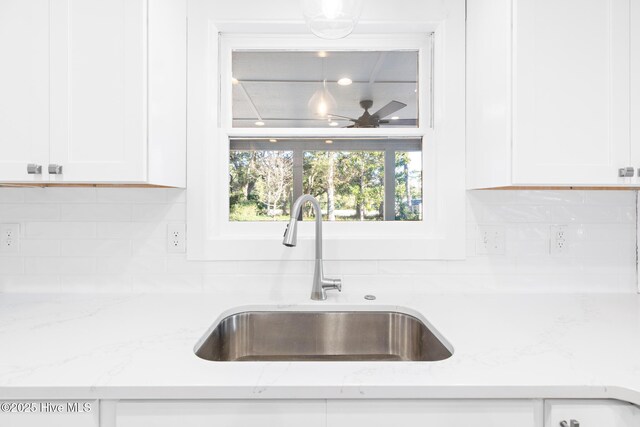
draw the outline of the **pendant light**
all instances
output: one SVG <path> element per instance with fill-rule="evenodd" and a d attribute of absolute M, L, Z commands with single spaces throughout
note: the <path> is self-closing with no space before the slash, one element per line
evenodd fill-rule
<path fill-rule="evenodd" d="M 308 106 L 316 116 L 323 118 L 327 118 L 328 114 L 337 108 L 337 103 L 335 99 L 328 89 L 327 87 L 325 63 L 327 54 L 326 56 L 326 52 L 324 56 L 320 56 L 322 63 L 321 69 L 322 71 L 322 88 L 317 90 L 312 96 L 308 102 Z"/>
<path fill-rule="evenodd" d="M 360 17 L 364 0 L 301 0 L 303 12 L 306 22 L 311 31 L 318 37 L 326 39 L 339 39 L 348 36 L 354 29 Z"/>
<path fill-rule="evenodd" d="M 329 91 L 326 85 L 326 80 L 323 80 L 323 87 L 315 92 L 310 99 L 308 103 L 309 108 L 318 116 L 322 118 L 326 118 L 330 112 L 335 110 L 337 106 L 337 102 L 333 96 Z"/>

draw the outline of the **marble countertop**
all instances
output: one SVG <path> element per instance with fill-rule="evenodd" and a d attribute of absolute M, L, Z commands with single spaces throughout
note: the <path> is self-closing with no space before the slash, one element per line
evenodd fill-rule
<path fill-rule="evenodd" d="M 307 287 L 236 289 L 204 294 L 0 294 L 0 399 L 62 399 L 318 398 L 613 398 L 640 404 L 640 295 L 630 294 L 429 294 L 414 288 L 357 289 L 347 286 L 342 294 L 331 293 L 328 302 L 310 302 Z M 454 347 L 454 355 L 445 361 L 431 362 L 209 362 L 194 356 L 193 346 L 224 313 L 259 306 L 276 306 L 281 310 L 310 309 L 368 309 L 398 307 L 421 314 Z M 364 294 L 376 294 L 377 301 L 364 301 Z"/>

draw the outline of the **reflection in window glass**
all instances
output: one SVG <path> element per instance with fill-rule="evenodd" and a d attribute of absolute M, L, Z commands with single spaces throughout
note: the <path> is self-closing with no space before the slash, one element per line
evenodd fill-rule
<path fill-rule="evenodd" d="M 419 89 L 428 90 L 430 85 L 419 86 L 418 51 L 413 50 L 383 51 L 264 51 L 239 50 L 232 53 L 232 94 L 233 128 L 346 128 L 417 128 L 419 123 L 418 98 Z"/>
<path fill-rule="evenodd" d="M 302 194 L 311 194 L 320 202 L 324 219 L 330 221 L 422 221 L 422 164 L 421 141 L 416 139 L 402 140 L 369 140 L 365 139 L 328 141 L 322 140 L 271 140 L 232 140 L 230 154 L 230 209 L 229 216 L 231 221 L 285 221 L 289 219 L 292 200 Z M 303 212 L 303 219 L 313 219 L 313 210 L 307 205 Z M 385 165 L 392 165 L 391 176 L 386 175 Z"/>

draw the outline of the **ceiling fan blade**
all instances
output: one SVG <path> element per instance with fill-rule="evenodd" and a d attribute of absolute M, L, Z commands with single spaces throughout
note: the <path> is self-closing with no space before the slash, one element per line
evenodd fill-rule
<path fill-rule="evenodd" d="M 327 114 L 327 117 L 331 118 L 335 117 L 340 118 L 347 120 L 349 120 L 355 122 L 358 120 L 356 119 L 350 118 L 348 117 L 335 114 Z"/>
<path fill-rule="evenodd" d="M 388 125 L 407 126 L 417 126 L 417 120 L 415 119 L 400 119 L 396 120 L 388 120 L 382 121 L 379 123 L 390 124 Z"/>
<path fill-rule="evenodd" d="M 381 119 L 407 106 L 407 104 L 397 101 L 392 101 L 386 105 L 371 116 Z"/>

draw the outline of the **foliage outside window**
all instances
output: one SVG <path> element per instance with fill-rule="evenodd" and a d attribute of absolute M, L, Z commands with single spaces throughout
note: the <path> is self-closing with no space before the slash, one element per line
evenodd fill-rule
<path fill-rule="evenodd" d="M 324 219 L 330 221 L 416 221 L 422 219 L 422 176 L 420 151 L 393 150 L 393 143 L 387 143 L 384 150 L 376 149 L 385 146 L 385 142 L 351 141 L 345 144 L 369 148 L 357 151 L 342 149 L 326 149 L 329 145 L 323 141 L 307 144 L 298 144 L 294 141 L 288 142 L 288 147 L 299 145 L 295 150 L 277 149 L 280 143 L 271 143 L 274 149 L 257 149 L 269 142 L 245 144 L 255 149 L 242 149 L 243 141 L 232 141 L 230 153 L 230 172 L 229 181 L 230 209 L 229 216 L 231 221 L 285 221 L 289 218 L 291 204 L 296 192 L 314 195 L 321 204 Z M 386 179 L 385 163 L 391 165 L 392 179 Z M 303 218 L 313 218 L 313 212 L 309 207 L 303 211 Z M 390 203 L 394 209 L 385 211 L 385 203 Z M 301 164 L 296 170 L 296 157 Z"/>

